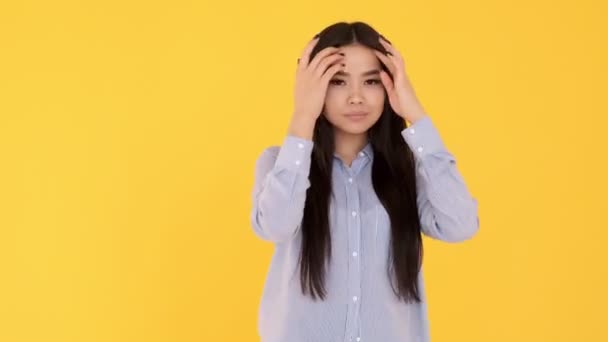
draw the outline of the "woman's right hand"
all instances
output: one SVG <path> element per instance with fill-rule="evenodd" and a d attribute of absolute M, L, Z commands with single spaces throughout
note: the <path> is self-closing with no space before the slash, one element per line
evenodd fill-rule
<path fill-rule="evenodd" d="M 315 56 L 313 60 L 309 63 L 310 53 L 320 38 L 317 37 L 310 41 L 305 48 L 298 63 L 295 85 L 294 96 L 294 116 L 299 120 L 310 120 L 313 124 L 320 115 L 324 105 L 328 84 L 335 73 L 343 68 L 342 60 L 344 55 L 338 52 L 339 48 L 331 46 L 319 51 Z"/>

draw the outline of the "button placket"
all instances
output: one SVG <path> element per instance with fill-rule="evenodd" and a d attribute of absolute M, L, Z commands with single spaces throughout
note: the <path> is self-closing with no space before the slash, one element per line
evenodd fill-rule
<path fill-rule="evenodd" d="M 360 329 L 360 321 L 359 314 L 360 306 L 361 268 L 360 258 L 358 258 L 360 247 L 361 221 L 359 195 L 357 187 L 347 187 L 347 193 L 351 195 L 352 201 L 348 201 L 351 203 L 352 229 L 349 229 L 349 244 L 353 248 L 351 252 L 352 257 L 348 262 L 352 264 L 349 268 L 351 272 L 351 280 L 349 288 L 351 289 L 351 301 L 353 318 L 349 333 L 351 337 L 357 336 Z M 360 162 L 355 165 L 360 167 Z M 364 156 L 363 151 L 359 155 Z M 354 168 L 356 171 L 358 168 Z"/>
<path fill-rule="evenodd" d="M 361 319 L 360 315 L 361 303 L 361 259 L 360 250 L 362 229 L 361 228 L 361 214 L 358 187 L 354 185 L 354 177 L 367 162 L 365 153 L 361 151 L 358 158 L 354 160 L 351 168 L 342 167 L 342 171 L 345 171 L 347 183 L 345 182 L 346 192 L 346 206 L 349 213 L 350 211 L 347 228 L 349 255 L 351 255 L 348 261 L 349 265 L 348 270 L 348 283 L 347 287 L 350 298 L 348 306 L 347 327 L 346 333 L 347 341 L 361 341 Z"/>

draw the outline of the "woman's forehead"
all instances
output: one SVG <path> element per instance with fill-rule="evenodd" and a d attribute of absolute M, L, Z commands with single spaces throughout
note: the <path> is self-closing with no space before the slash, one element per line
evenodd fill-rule
<path fill-rule="evenodd" d="M 352 54 L 369 54 L 373 55 L 373 53 L 372 49 L 365 45 L 358 43 L 353 43 L 346 45 L 338 46 L 338 49 L 342 52 Z"/>
<path fill-rule="evenodd" d="M 340 47 L 338 52 L 344 53 L 343 63 L 345 64 L 345 71 L 350 74 L 361 74 L 375 68 L 380 67 L 380 61 L 371 48 L 358 44 L 356 45 L 352 44 L 350 45 Z"/>

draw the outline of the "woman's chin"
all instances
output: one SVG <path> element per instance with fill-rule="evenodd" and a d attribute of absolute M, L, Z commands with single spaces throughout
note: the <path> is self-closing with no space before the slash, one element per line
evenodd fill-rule
<path fill-rule="evenodd" d="M 348 122 L 340 125 L 336 127 L 336 128 L 344 133 L 353 135 L 366 133 L 365 132 L 372 126 L 368 123 L 366 122 L 358 122 L 356 123 Z"/>

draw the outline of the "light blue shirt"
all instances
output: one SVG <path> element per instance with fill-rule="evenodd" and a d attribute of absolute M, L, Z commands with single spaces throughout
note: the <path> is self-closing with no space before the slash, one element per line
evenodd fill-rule
<path fill-rule="evenodd" d="M 423 270 L 419 274 L 418 280 L 423 302 L 415 304 L 398 301 L 391 288 L 386 272 L 390 233 L 389 216 L 376 195 L 371 182 L 371 168 L 374 156 L 370 142 L 366 145 L 349 167 L 335 154 L 332 177 L 335 200 L 330 200 L 329 219 L 331 236 L 332 254 L 325 281 L 327 296 L 324 301 L 314 301 L 308 296 L 303 296 L 300 288 L 298 259 L 301 241 L 300 227 L 307 190 L 310 186 L 309 175 L 313 141 L 287 134 L 281 146 L 270 146 L 263 151 L 256 162 L 254 186 L 252 196 L 251 226 L 257 237 L 274 244 L 274 251 L 268 271 L 259 307 L 257 327 L 262 342 L 406 342 L 428 342 L 430 338 Z M 430 117 L 425 115 L 400 133 L 415 155 L 416 164 L 417 204 L 420 215 L 422 234 L 446 242 L 460 242 L 473 237 L 479 229 L 478 207 L 477 200 L 471 196 L 458 169 L 454 156 L 448 151 Z"/>

